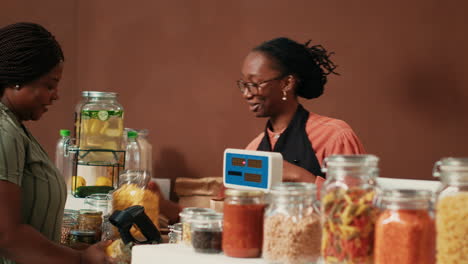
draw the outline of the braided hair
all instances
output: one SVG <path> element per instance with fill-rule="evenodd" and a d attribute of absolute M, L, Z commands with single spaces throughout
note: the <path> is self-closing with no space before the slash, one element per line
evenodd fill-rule
<path fill-rule="evenodd" d="M 50 32 L 40 25 L 32 23 L 16 23 L 0 28 L 0 96 L 2 95 L 6 87 L 26 84 L 37 79 L 51 71 L 57 64 L 64 60 L 64 56 L 60 45 L 55 38 Z"/>
<path fill-rule="evenodd" d="M 327 81 L 327 75 L 332 74 L 340 75 L 334 71 L 337 66 L 329 58 L 334 52 L 329 53 L 320 45 L 310 45 L 310 40 L 304 44 L 300 44 L 290 39 L 282 37 L 265 42 L 253 49 L 253 51 L 261 52 L 272 58 L 276 63 L 275 67 L 285 75 L 294 74 L 298 79 L 298 83 L 296 91 L 296 95 L 308 99 L 317 98 L 323 94 L 324 86 Z"/>

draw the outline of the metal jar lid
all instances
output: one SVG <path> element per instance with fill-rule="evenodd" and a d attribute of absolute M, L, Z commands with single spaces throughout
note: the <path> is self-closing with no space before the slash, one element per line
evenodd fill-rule
<path fill-rule="evenodd" d="M 81 237 L 94 237 L 96 234 L 96 232 L 92 230 L 71 230 L 70 233 L 70 235 Z"/>

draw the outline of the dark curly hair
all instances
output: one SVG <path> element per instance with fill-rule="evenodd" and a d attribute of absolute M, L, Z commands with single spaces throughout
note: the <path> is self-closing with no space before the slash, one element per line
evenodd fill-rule
<path fill-rule="evenodd" d="M 296 91 L 296 95 L 307 99 L 317 98 L 323 94 L 324 86 L 327 81 L 327 75 L 332 73 L 339 75 L 335 70 L 337 66 L 329 58 L 334 52 L 329 53 L 320 45 L 308 45 L 312 42 L 310 40 L 304 44 L 300 44 L 288 38 L 281 37 L 263 43 L 252 50 L 261 52 L 275 60 L 277 69 L 285 75 L 294 74 L 298 79 L 298 83 Z"/>
<path fill-rule="evenodd" d="M 57 64 L 64 60 L 64 56 L 60 45 L 52 34 L 42 26 L 34 23 L 27 23 L 23 22 L 13 24 L 0 28 L 0 95 L 2 95 L 6 87 L 26 84 L 37 79 L 51 71 Z"/>

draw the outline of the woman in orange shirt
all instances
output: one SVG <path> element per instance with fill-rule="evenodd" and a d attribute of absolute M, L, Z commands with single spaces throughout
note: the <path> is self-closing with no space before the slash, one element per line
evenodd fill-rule
<path fill-rule="evenodd" d="M 322 96 L 329 73 L 338 74 L 334 71 L 337 66 L 329 59 L 330 54 L 320 45 L 300 44 L 287 38 L 277 38 L 266 42 L 254 48 L 246 57 L 242 66 L 242 78 L 236 82 L 251 111 L 258 117 L 264 117 L 268 118 L 265 130 L 250 143 L 246 149 L 251 150 L 273 151 L 282 153 L 284 161 L 283 181 L 314 182 L 319 185 L 324 180 L 325 176 L 321 171 L 321 166 L 324 158 L 333 154 L 359 154 L 364 153 L 364 148 L 350 126 L 343 121 L 308 112 L 298 101 L 298 97 L 313 99 Z"/>

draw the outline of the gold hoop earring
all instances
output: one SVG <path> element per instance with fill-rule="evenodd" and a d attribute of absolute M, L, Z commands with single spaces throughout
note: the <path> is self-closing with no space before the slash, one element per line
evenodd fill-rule
<path fill-rule="evenodd" d="M 287 100 L 287 95 L 286 90 L 283 90 L 283 95 L 282 100 L 285 101 Z"/>

